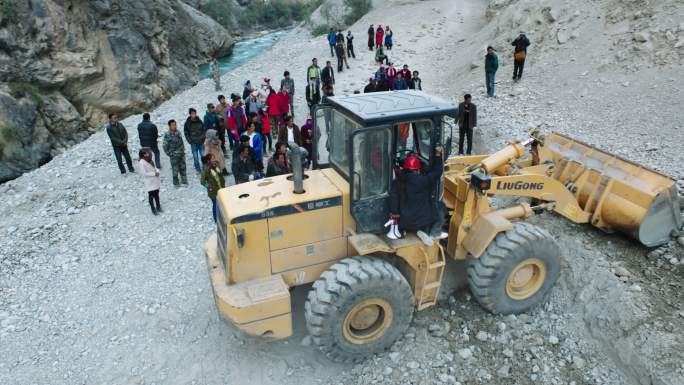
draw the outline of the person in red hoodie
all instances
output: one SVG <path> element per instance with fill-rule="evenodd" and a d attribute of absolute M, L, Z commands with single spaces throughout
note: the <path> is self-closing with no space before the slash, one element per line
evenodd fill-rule
<path fill-rule="evenodd" d="M 383 46 L 384 38 L 384 30 L 381 25 L 378 25 L 378 27 L 376 30 L 376 49 L 377 47 L 381 47 Z"/>
<path fill-rule="evenodd" d="M 280 91 L 278 93 L 279 110 L 282 114 L 279 122 L 279 126 L 284 124 L 286 118 L 289 114 L 289 97 L 287 89 L 281 87 Z"/>
<path fill-rule="evenodd" d="M 264 155 L 265 154 L 273 151 L 272 145 L 271 122 L 262 109 L 260 109 L 258 115 L 261 125 L 261 133 L 264 138 L 262 146 Z M 268 142 L 268 147 L 267 149 L 266 142 Z"/>
<path fill-rule="evenodd" d="M 412 75 L 410 70 L 409 69 L 407 64 L 404 64 L 402 69 L 399 72 L 399 74 L 401 74 L 403 79 L 404 79 L 408 82 L 410 78 L 411 80 Z"/>
<path fill-rule="evenodd" d="M 226 115 L 226 119 L 228 127 L 228 134 L 232 136 L 235 141 L 239 143 L 239 138 L 241 134 L 247 126 L 247 119 L 244 108 L 241 104 L 239 97 L 232 96 L 232 105 L 228 109 Z"/>
<path fill-rule="evenodd" d="M 269 91 L 268 95 L 266 99 L 267 112 L 268 118 L 271 124 L 271 128 L 277 129 L 279 121 L 282 115 L 280 108 L 280 97 L 269 85 Z"/>

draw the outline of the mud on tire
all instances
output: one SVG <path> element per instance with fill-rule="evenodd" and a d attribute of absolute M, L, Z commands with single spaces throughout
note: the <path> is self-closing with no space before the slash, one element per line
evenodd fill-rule
<path fill-rule="evenodd" d="M 352 257 L 340 261 L 332 266 L 315 281 L 305 303 L 305 315 L 307 328 L 312 338 L 313 345 L 317 347 L 331 359 L 342 362 L 358 362 L 372 354 L 384 351 L 399 337 L 404 333 L 411 321 L 414 309 L 414 300 L 413 293 L 407 281 L 395 267 L 382 259 L 369 257 Z"/>
<path fill-rule="evenodd" d="M 541 303 L 557 280 L 560 272 L 560 249 L 547 231 L 528 223 L 518 221 L 512 229 L 498 234 L 479 259 L 471 258 L 468 263 L 467 273 L 469 286 L 473 295 L 484 308 L 493 313 L 504 314 L 515 314 L 523 312 Z"/>

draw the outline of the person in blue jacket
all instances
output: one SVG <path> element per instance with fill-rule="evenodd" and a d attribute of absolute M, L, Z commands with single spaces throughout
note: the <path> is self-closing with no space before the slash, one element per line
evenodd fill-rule
<path fill-rule="evenodd" d="M 254 122 L 250 122 L 248 126 L 247 136 L 249 137 L 249 145 L 254 149 L 255 157 L 255 165 L 257 177 L 256 179 L 264 178 L 263 168 L 264 170 L 263 159 L 263 150 L 262 148 L 263 144 L 261 136 L 256 130 L 256 125 Z"/>
<path fill-rule="evenodd" d="M 403 79 L 402 75 L 398 72 L 394 80 L 393 78 L 392 85 L 392 89 L 395 90 L 406 90 L 408 89 L 408 85 L 405 79 Z"/>
<path fill-rule="evenodd" d="M 330 48 L 331 56 L 334 57 L 334 48 L 336 44 L 337 36 L 337 35 L 333 28 L 331 28 L 327 36 L 327 40 L 329 44 Z"/>

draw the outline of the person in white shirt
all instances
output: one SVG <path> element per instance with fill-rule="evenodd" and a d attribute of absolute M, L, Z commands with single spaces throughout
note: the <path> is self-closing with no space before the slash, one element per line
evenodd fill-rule
<path fill-rule="evenodd" d="M 145 147 L 145 148 L 140 149 L 139 154 L 139 172 L 143 178 L 145 191 L 148 191 L 148 201 L 152 212 L 155 216 L 163 212 L 160 203 L 159 195 L 161 182 L 159 169 L 156 168 L 152 158 L 152 152 L 150 148 Z"/>

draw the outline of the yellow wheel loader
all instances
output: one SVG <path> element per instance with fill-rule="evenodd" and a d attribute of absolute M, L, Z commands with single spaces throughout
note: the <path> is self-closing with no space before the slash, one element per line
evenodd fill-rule
<path fill-rule="evenodd" d="M 414 312 L 436 304 L 447 258 L 467 260 L 467 280 L 474 297 L 491 313 L 519 313 L 541 303 L 559 276 L 561 251 L 550 233 L 522 220 L 540 211 L 552 211 L 576 223 L 589 223 L 607 232 L 622 231 L 648 247 L 666 243 L 682 226 L 678 194 L 673 179 L 554 132 L 545 137 L 537 133 L 524 142 L 514 142 L 491 155 L 450 157 L 444 161 L 444 174 L 432 195 L 433 203 L 447 206 L 448 239 L 428 245 L 411 232 L 399 239 L 387 238 L 385 224 L 389 218 L 389 188 L 406 154 L 415 154 L 426 171 L 436 165 L 435 146 L 451 149 L 450 122 L 458 108 L 448 101 L 413 90 L 333 97 L 314 111 L 313 169 L 303 172 L 300 149 L 292 144 L 289 158 L 294 174 L 257 180 L 219 190 L 217 230 L 206 242 L 206 256 L 215 302 L 220 316 L 247 334 L 282 339 L 292 334 L 291 287 L 313 283 L 304 306 L 306 323 L 314 345 L 335 361 L 357 361 L 387 348 L 408 328 Z M 524 197 L 529 200 L 506 205 L 498 196 Z"/>

